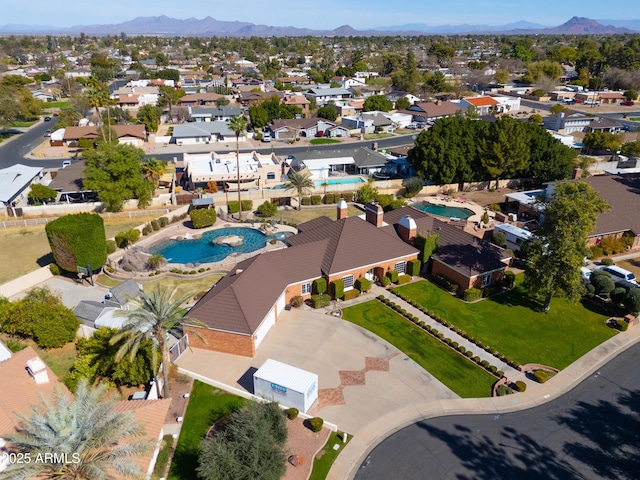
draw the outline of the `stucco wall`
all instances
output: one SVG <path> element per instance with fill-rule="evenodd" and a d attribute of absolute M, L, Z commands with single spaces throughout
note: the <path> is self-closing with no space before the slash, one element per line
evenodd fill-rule
<path fill-rule="evenodd" d="M 234 334 L 212 330 L 204 328 L 189 327 L 185 327 L 184 331 L 189 334 L 189 342 L 191 347 L 250 357 L 255 356 L 255 351 L 254 340 L 252 336 Z M 196 333 L 203 337 L 204 342 L 197 337 Z"/>

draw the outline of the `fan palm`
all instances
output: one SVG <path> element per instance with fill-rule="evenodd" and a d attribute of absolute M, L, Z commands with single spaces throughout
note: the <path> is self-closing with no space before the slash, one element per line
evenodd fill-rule
<path fill-rule="evenodd" d="M 53 401 L 42 398 L 42 407 L 31 406 L 31 415 L 19 415 L 20 422 L 16 433 L 6 436 L 11 451 L 23 453 L 31 462 L 11 465 L 1 474 L 4 480 L 24 480 L 35 478 L 62 480 L 103 480 L 112 479 L 114 474 L 127 477 L 140 477 L 142 473 L 139 468 L 131 459 L 152 452 L 155 443 L 143 439 L 144 429 L 135 419 L 133 412 L 113 412 L 117 398 L 108 396 L 106 387 L 102 385 L 92 389 L 85 378 L 78 383 L 74 399 L 60 389 L 56 391 Z M 57 457 L 51 458 L 50 453 L 55 453 Z"/>
<path fill-rule="evenodd" d="M 239 219 L 242 220 L 242 206 L 241 202 L 240 181 L 240 173 L 239 150 L 239 138 L 240 134 L 246 131 L 248 121 L 247 123 L 246 117 L 241 116 L 231 118 L 228 122 L 228 125 L 231 130 L 234 131 L 236 138 L 236 149 L 237 171 L 238 204 L 239 212 Z"/>
<path fill-rule="evenodd" d="M 298 195 L 299 208 L 301 211 L 302 207 L 301 197 L 306 194 L 311 193 L 315 187 L 314 183 L 311 179 L 311 175 L 307 173 L 293 172 L 289 174 L 288 181 L 285 185 L 285 190 L 296 190 Z"/>
<path fill-rule="evenodd" d="M 161 176 L 165 173 L 167 165 L 166 162 L 159 160 L 155 158 L 150 158 L 143 163 L 141 167 L 143 175 L 145 179 L 153 183 L 155 188 L 158 187 Z"/>
<path fill-rule="evenodd" d="M 110 343 L 114 344 L 124 339 L 123 344 L 117 352 L 115 358 L 117 362 L 126 355 L 130 355 L 131 359 L 135 358 L 143 340 L 150 339 L 154 340 L 153 359 L 154 368 L 158 367 L 158 350 L 161 355 L 164 386 L 164 397 L 169 399 L 170 395 L 168 376 L 170 362 L 167 341 L 167 334 L 171 329 L 182 326 L 185 319 L 181 306 L 192 294 L 187 294 L 175 299 L 176 289 L 171 291 L 158 285 L 154 290 L 149 293 L 142 292 L 136 300 L 137 306 L 130 310 L 119 310 L 116 315 L 127 317 L 122 330 L 112 337 Z M 189 324 L 200 324 L 195 319 L 189 319 Z"/>

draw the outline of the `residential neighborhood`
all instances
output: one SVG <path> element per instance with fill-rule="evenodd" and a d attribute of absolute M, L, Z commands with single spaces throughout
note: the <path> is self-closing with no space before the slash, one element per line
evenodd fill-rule
<path fill-rule="evenodd" d="M 436 478 L 487 476 L 468 459 L 479 459 L 498 477 L 502 464 L 485 457 L 489 444 L 517 478 L 634 478 L 634 469 L 571 415 L 583 407 L 587 419 L 605 402 L 609 411 L 598 425 L 631 456 L 639 450 L 621 428 L 636 420 L 630 401 L 640 379 L 629 355 L 638 355 L 640 303 L 640 112 L 638 106 L 638 33 L 582 34 L 353 35 L 255 35 L 0 35 L 0 365 L 0 478 L 38 478 L 255 479 Z M 479 423 L 495 418 L 485 440 L 455 422 L 463 417 Z M 539 457 L 521 449 L 527 442 L 546 452 L 551 466 L 538 471 Z M 575 447 L 589 444 L 602 454 L 591 464 Z M 407 459 L 401 445 L 425 445 L 425 451 Z M 550 440 L 530 429 L 539 421 Z M 447 468 L 434 459 L 446 450 Z"/>

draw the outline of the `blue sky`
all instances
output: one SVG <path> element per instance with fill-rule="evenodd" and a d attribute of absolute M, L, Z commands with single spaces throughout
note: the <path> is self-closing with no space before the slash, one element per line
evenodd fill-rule
<path fill-rule="evenodd" d="M 218 20 L 240 21 L 277 26 L 292 26 L 319 29 L 331 29 L 347 24 L 357 29 L 412 23 L 423 23 L 428 25 L 471 24 L 501 25 L 522 20 L 552 26 L 560 25 L 574 16 L 593 18 L 640 18 L 640 13 L 628 15 L 635 0 L 608 0 L 604 9 L 602 3 L 594 0 L 585 0 L 581 2 L 564 2 L 541 0 L 532 3 L 485 0 L 447 0 L 443 1 L 425 0 L 314 0 L 281 1 L 247 0 L 236 2 L 225 0 L 203 0 L 192 2 L 181 2 L 174 0 L 153 0 L 146 2 L 123 0 L 92 1 L 88 0 L 31 0 L 25 3 L 18 1 L 7 2 L 1 9 L 0 24 L 51 25 L 61 27 L 96 24 L 119 23 L 130 20 L 138 16 L 166 16 L 183 19 L 194 17 L 199 19 L 210 16 Z"/>

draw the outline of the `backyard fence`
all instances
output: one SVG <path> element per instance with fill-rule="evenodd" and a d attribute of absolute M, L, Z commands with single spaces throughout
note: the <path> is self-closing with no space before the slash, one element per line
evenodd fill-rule
<path fill-rule="evenodd" d="M 164 208 L 166 209 L 141 210 L 120 212 L 110 212 L 98 213 L 104 218 L 135 218 L 143 216 L 156 215 L 163 215 L 172 213 L 175 209 Z M 27 218 L 18 220 L 14 219 L 10 220 L 4 220 L 0 221 L 0 228 L 14 228 L 44 225 L 49 222 L 55 220 L 60 217 L 48 217 L 46 218 Z"/>

